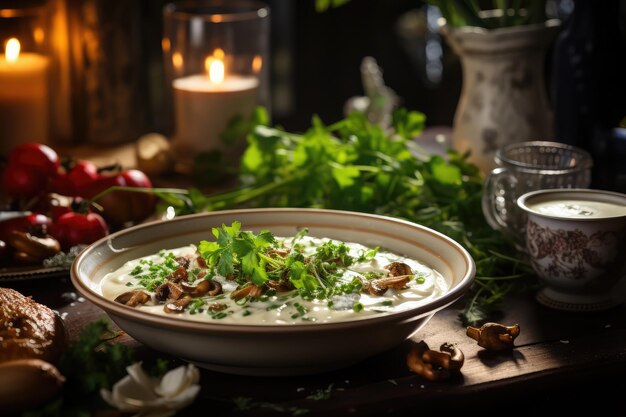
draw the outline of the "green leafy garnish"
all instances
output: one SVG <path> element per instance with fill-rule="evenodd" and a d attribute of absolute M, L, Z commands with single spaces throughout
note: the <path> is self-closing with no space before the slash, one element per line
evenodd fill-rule
<path fill-rule="evenodd" d="M 287 278 L 292 286 L 306 299 L 325 299 L 337 294 L 360 292 L 362 284 L 359 278 L 355 278 L 348 282 L 341 281 L 344 270 L 355 262 L 355 258 L 349 254 L 349 247 L 342 242 L 327 241 L 316 247 L 313 254 L 305 257 L 298 243 L 293 243 L 301 239 L 308 231 L 303 228 L 292 241 L 293 248 L 280 248 L 276 238 L 266 229 L 256 235 L 248 231 L 242 231 L 240 222 L 234 222 L 229 226 L 224 225 L 211 231 L 217 241 L 201 241 L 197 249 L 212 272 L 235 279 L 242 287 L 251 283 L 260 286 L 271 280 L 280 281 Z M 258 301 L 267 301 L 274 292 L 270 288 L 263 296 L 258 298 Z M 358 259 L 374 257 L 377 249 L 362 254 Z M 277 249 L 289 252 L 287 256 L 275 255 Z M 248 303 L 248 298 L 242 298 L 236 302 L 243 304 Z M 283 304 L 278 304 L 267 309 L 279 308 Z"/>
<path fill-rule="evenodd" d="M 205 210 L 216 210 L 243 205 L 257 207 L 318 207 L 374 213 L 406 219 L 434 229 L 452 238 L 463 245 L 475 259 L 477 270 L 475 288 L 461 317 L 464 322 L 476 323 L 476 309 L 493 310 L 507 293 L 527 286 L 525 278 L 534 275 L 526 262 L 518 258 L 514 247 L 502 234 L 491 229 L 484 219 L 481 207 L 483 180 L 476 166 L 468 162 L 468 155 L 450 151 L 445 157 L 426 154 L 413 140 L 424 127 L 424 114 L 400 109 L 394 115 L 394 132 L 388 132 L 369 122 L 363 114 L 354 113 L 334 124 L 326 125 L 317 117 L 313 117 L 311 129 L 301 135 L 262 125 L 255 126 L 248 135 L 248 146 L 241 160 L 240 188 L 208 197 L 192 190 L 184 198 L 170 193 L 168 202 L 182 214 Z M 288 265 L 291 283 L 311 296 L 325 295 L 324 279 L 333 279 L 332 272 L 325 268 L 307 268 L 295 254 Z M 213 264 L 218 266 L 221 258 L 217 246 L 209 250 Z M 265 281 L 263 274 L 257 274 L 257 282 Z M 330 273 L 321 279 L 320 271 Z M 228 254 L 222 267 L 225 271 Z M 257 264 L 252 262 L 248 268 L 254 268 Z"/>
<path fill-rule="evenodd" d="M 136 284 L 145 288 L 150 291 L 154 291 L 157 287 L 167 281 L 168 276 L 178 269 L 180 266 L 175 260 L 175 255 L 170 252 L 165 252 L 163 251 L 158 254 L 163 259 L 159 262 L 155 262 L 151 260 L 142 260 L 129 274 L 138 280 Z"/>
<path fill-rule="evenodd" d="M 263 254 L 267 249 L 276 245 L 276 241 L 271 233 L 265 229 L 256 236 L 250 232 L 241 232 L 241 223 L 233 222 L 231 226 L 224 225 L 219 228 L 213 228 L 212 232 L 216 238 L 216 242 L 202 241 L 199 245 L 198 250 L 209 266 L 219 274 L 225 277 L 236 274 L 241 278 L 249 277 L 251 282 L 257 285 L 262 285 L 269 279 L 265 267 L 266 263 L 270 260 Z"/>

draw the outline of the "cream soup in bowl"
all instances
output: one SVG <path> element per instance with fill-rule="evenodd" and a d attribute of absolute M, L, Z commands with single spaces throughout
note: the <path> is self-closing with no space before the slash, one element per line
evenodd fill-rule
<path fill-rule="evenodd" d="M 91 245 L 80 254 L 71 268 L 72 282 L 85 298 L 104 310 L 116 324 L 134 338 L 150 347 L 217 371 L 253 375 L 290 375 L 324 372 L 349 365 L 394 347 L 413 335 L 439 310 L 459 299 L 471 286 L 475 271 L 473 260 L 463 247 L 451 239 L 435 231 L 407 221 L 369 214 L 317 209 L 283 209 L 268 208 L 223 211 L 199 214 L 136 226 L 113 234 Z M 232 292 L 265 283 L 257 277 L 249 283 L 242 281 L 249 273 L 232 278 L 216 254 L 218 249 L 201 242 L 217 243 L 210 231 L 236 221 L 241 223 L 241 229 L 258 236 L 264 229 L 286 239 L 285 247 L 292 247 L 292 239 L 304 228 L 309 229 L 303 243 L 314 242 L 305 252 L 315 253 L 324 242 L 345 243 L 355 260 L 350 264 L 341 291 L 328 291 L 321 297 L 322 284 L 311 285 L 311 277 L 317 281 L 314 271 L 289 270 L 298 288 L 283 291 L 263 289 L 262 294 L 246 293 L 242 298 L 232 297 Z M 191 255 L 189 270 L 197 259 L 196 251 L 204 253 L 205 263 L 217 273 L 209 276 L 222 285 L 222 300 L 208 297 L 199 302 L 195 296 L 181 313 L 165 313 L 164 308 L 171 302 L 166 295 L 164 301 L 152 299 L 158 287 L 139 280 L 143 273 L 130 274 L 135 268 L 133 262 L 144 259 L 159 263 L 163 258 Z M 141 305 L 131 306 L 116 300 L 125 291 L 145 291 L 149 299 Z M 410 277 L 400 277 L 387 266 L 395 261 L 407 264 L 411 270 Z M 377 247 L 378 251 L 372 259 L 359 261 L 358 258 Z M 389 282 L 374 281 L 388 278 L 397 279 L 397 289 Z M 365 286 L 368 282 L 376 293 L 385 290 L 381 295 L 372 295 Z M 277 253 L 271 256 L 280 264 L 286 259 Z M 324 286 L 335 279 L 319 275 Z M 196 287 L 200 281 L 193 279 L 186 282 L 188 287 Z M 268 281 L 279 277 L 266 268 Z M 297 294 L 312 305 L 291 297 Z M 327 271 L 334 271 L 332 265 L 323 265 Z M 358 290 L 354 281 L 357 277 L 361 283 Z M 110 287 L 107 281 L 119 280 Z M 308 285 L 310 291 L 301 291 Z"/>
<path fill-rule="evenodd" d="M 425 303 L 445 293 L 449 285 L 441 274 L 418 261 L 375 248 L 369 248 L 353 242 L 342 242 L 305 236 L 298 238 L 275 238 L 270 233 L 274 243 L 265 247 L 255 256 L 267 260 L 264 265 L 266 277 L 256 284 L 246 275 L 236 254 L 227 254 L 234 267 L 230 273 L 220 273 L 218 267 L 210 267 L 210 256 L 203 257 L 196 244 L 168 250 L 127 262 L 119 269 L 105 276 L 101 283 L 100 291 L 105 298 L 152 313 L 198 321 L 263 325 L 283 325 L 325 323 L 358 319 L 374 315 L 405 311 Z M 259 236 L 238 230 L 238 235 L 249 236 L 252 243 Z M 218 235 L 225 228 L 214 228 L 214 234 Z"/>

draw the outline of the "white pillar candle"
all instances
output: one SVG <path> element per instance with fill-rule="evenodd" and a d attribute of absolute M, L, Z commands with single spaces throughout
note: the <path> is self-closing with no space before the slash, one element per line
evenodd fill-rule
<path fill-rule="evenodd" d="M 177 155 L 185 159 L 192 159 L 197 152 L 217 150 L 228 151 L 229 145 L 222 143 L 220 136 L 232 118 L 238 115 L 247 118 L 251 115 L 257 101 L 257 94 L 259 83 L 258 78 L 250 76 L 225 75 L 221 81 L 211 81 L 209 75 L 198 74 L 176 79 L 173 82 L 176 132 L 173 145 Z"/>
<path fill-rule="evenodd" d="M 0 152 L 5 153 L 19 144 L 31 142 L 45 143 L 48 139 L 48 98 L 47 75 L 48 60 L 44 55 L 33 53 L 19 53 L 19 42 L 14 38 L 7 42 L 6 53 L 0 56 Z"/>

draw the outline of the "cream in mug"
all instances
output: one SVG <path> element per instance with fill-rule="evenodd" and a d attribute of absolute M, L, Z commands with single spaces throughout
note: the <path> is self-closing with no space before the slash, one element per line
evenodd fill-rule
<path fill-rule="evenodd" d="M 534 202 L 530 201 L 527 204 L 528 209 L 544 215 L 563 218 L 577 218 L 581 219 L 588 218 L 608 218 L 626 216 L 626 206 L 616 203 L 603 201 L 599 201 L 580 199 L 554 199 Z"/>

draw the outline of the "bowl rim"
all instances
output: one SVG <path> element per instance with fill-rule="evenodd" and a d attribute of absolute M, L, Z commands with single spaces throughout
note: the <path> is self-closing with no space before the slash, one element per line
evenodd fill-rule
<path fill-rule="evenodd" d="M 70 270 L 71 282 L 81 295 L 110 315 L 161 327 L 198 333 L 211 333 L 211 334 L 244 332 L 249 333 L 269 333 L 316 332 L 369 326 L 375 323 L 395 322 L 399 320 L 413 320 L 420 317 L 431 315 L 458 300 L 472 285 L 476 270 L 475 263 L 469 252 L 453 239 L 428 227 L 402 219 L 366 213 L 339 210 L 308 208 L 252 208 L 215 211 L 179 216 L 166 221 L 171 224 L 188 221 L 199 217 L 209 217 L 227 215 L 235 216 L 250 213 L 299 213 L 322 214 L 357 217 L 373 221 L 389 222 L 414 228 L 443 241 L 454 249 L 462 258 L 466 265 L 465 274 L 459 279 L 459 284 L 441 296 L 430 302 L 408 310 L 382 315 L 374 315 L 359 319 L 325 323 L 310 323 L 279 325 L 224 323 L 211 323 L 157 315 L 120 304 L 105 298 L 87 286 L 79 276 L 79 266 L 96 248 L 110 240 L 145 229 L 161 225 L 164 221 L 158 220 L 133 226 L 111 234 L 93 243 L 81 252 L 73 262 Z"/>
<path fill-rule="evenodd" d="M 614 220 L 626 218 L 626 214 L 610 216 L 585 218 L 581 217 L 566 217 L 542 213 L 532 209 L 528 205 L 529 200 L 537 199 L 538 200 L 544 199 L 549 200 L 549 194 L 571 195 L 574 198 L 586 199 L 592 201 L 617 203 L 620 199 L 626 204 L 626 194 L 606 190 L 579 188 L 566 188 L 564 189 L 547 189 L 532 191 L 524 194 L 517 199 L 517 206 L 529 215 L 533 215 L 541 218 L 571 222 L 597 222 Z"/>

